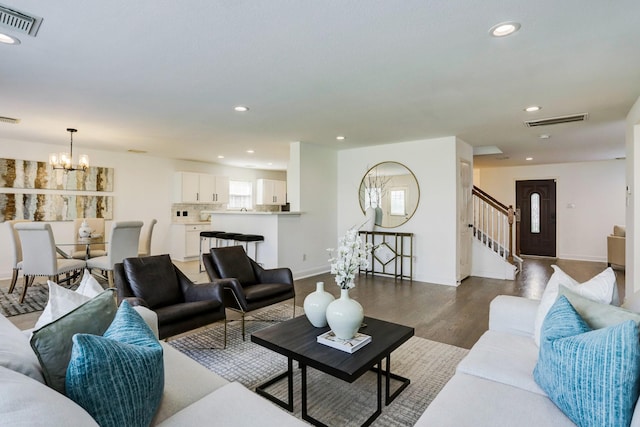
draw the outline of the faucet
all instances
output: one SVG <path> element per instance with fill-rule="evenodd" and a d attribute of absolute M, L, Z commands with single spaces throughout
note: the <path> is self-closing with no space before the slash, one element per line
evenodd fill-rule
<path fill-rule="evenodd" d="M 248 210 L 244 207 L 243 206 L 240 210 L 241 212 L 244 211 L 246 212 Z"/>

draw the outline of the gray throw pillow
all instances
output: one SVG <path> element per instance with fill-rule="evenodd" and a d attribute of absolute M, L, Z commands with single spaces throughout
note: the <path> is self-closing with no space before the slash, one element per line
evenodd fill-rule
<path fill-rule="evenodd" d="M 31 338 L 30 343 L 40 363 L 46 384 L 60 393 L 65 394 L 65 380 L 67 368 L 71 357 L 73 335 L 80 333 L 102 335 L 107 329 L 113 320 L 117 309 L 113 289 L 108 289 L 62 317 L 34 331 Z"/>
<path fill-rule="evenodd" d="M 628 320 L 631 320 L 640 326 L 640 314 L 612 305 L 599 303 L 591 300 L 571 291 L 566 287 L 560 284 L 558 297 L 564 295 L 582 318 L 592 329 L 601 329 L 606 327 L 613 326 Z"/>

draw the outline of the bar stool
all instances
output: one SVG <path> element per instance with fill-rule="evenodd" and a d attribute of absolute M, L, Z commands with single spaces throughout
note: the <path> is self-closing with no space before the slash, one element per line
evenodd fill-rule
<path fill-rule="evenodd" d="M 216 238 L 216 247 L 217 245 L 217 236 L 225 232 L 221 231 L 203 231 L 201 232 L 200 233 L 200 237 L 199 260 L 199 272 L 203 272 L 202 265 L 202 241 L 205 239 L 209 239 L 209 248 L 213 247 L 212 244 L 212 239 Z"/>
<path fill-rule="evenodd" d="M 264 236 L 260 235 L 250 234 L 243 234 L 235 237 L 235 240 L 241 243 L 244 243 L 245 252 L 246 252 L 248 256 L 248 244 L 252 242 L 254 243 L 254 256 L 253 258 L 256 263 L 257 261 L 257 243 L 264 241 Z"/>
<path fill-rule="evenodd" d="M 224 242 L 224 246 L 231 246 L 231 244 L 235 239 L 238 236 L 242 235 L 242 233 L 226 232 L 217 235 L 216 238 Z M 218 245 L 216 246 L 222 246 L 222 244 Z"/>

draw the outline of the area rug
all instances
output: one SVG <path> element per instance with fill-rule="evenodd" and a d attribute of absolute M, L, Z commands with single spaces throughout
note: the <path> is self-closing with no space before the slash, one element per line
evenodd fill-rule
<path fill-rule="evenodd" d="M 251 342 L 249 336 L 253 332 L 273 324 L 269 321 L 254 320 L 247 322 L 247 340 L 242 342 L 240 321 L 232 322 L 228 325 L 228 341 L 226 350 L 218 349 L 223 341 L 224 326 L 218 323 L 211 327 L 174 340 L 169 340 L 169 344 L 229 381 L 238 381 L 253 391 L 258 385 L 286 370 L 287 362 L 285 357 Z M 432 400 L 453 375 L 460 360 L 467 354 L 468 350 L 417 337 L 413 337 L 391 354 L 391 371 L 411 379 L 411 384 L 388 406 L 383 406 L 382 413 L 372 425 L 377 426 L 413 426 Z M 309 414 L 330 426 L 342 426 L 361 425 L 376 408 L 376 374 L 372 372 L 366 374 L 352 384 L 347 383 L 310 368 L 308 372 Z M 292 317 L 293 307 L 288 304 L 281 304 L 257 314 L 251 318 L 285 320 Z M 294 414 L 300 419 L 300 371 L 296 370 L 294 378 Z M 282 381 L 268 390 L 286 401 L 286 381 Z M 302 314 L 302 310 L 296 307 L 296 314 Z M 392 390 L 399 384 L 392 382 Z"/>
<path fill-rule="evenodd" d="M 8 285 L 0 288 L 0 310 L 5 317 L 9 317 L 33 312 L 43 310 L 47 303 L 48 299 L 48 289 L 46 283 L 35 283 L 27 289 L 27 293 L 22 304 L 19 303 L 20 296 L 22 291 L 23 282 L 21 278 L 11 294 L 8 293 Z"/>

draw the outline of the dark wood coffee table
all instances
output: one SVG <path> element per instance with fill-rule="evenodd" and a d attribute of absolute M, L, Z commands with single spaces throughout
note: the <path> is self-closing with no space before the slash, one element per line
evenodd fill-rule
<path fill-rule="evenodd" d="M 309 415 L 307 409 L 307 366 L 315 369 L 347 382 L 352 383 L 366 372 L 372 370 L 377 373 L 377 409 L 362 426 L 369 426 L 382 412 L 382 374 L 386 377 L 385 398 L 385 405 L 390 404 L 400 392 L 409 385 L 410 380 L 390 372 L 390 354 L 415 334 L 413 328 L 377 319 L 366 317 L 361 332 L 372 336 L 372 341 L 352 354 L 320 344 L 316 340 L 317 336 L 329 330 L 329 328 L 314 328 L 304 315 L 252 333 L 251 341 L 289 358 L 287 371 L 257 387 L 255 392 L 293 412 L 293 360 L 297 361 L 301 370 L 301 389 L 302 419 L 323 427 L 323 423 Z M 285 378 L 288 380 L 288 401 L 281 400 L 267 392 L 266 388 Z M 392 394 L 390 388 L 390 379 L 401 381 L 400 385 Z M 386 357 L 386 368 L 382 369 L 382 362 Z"/>

